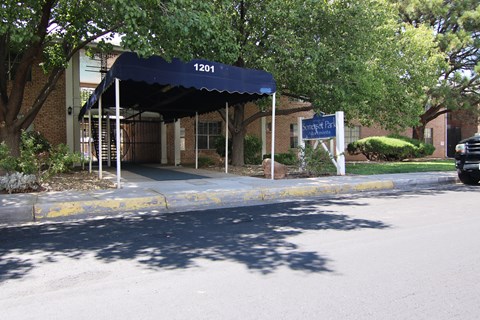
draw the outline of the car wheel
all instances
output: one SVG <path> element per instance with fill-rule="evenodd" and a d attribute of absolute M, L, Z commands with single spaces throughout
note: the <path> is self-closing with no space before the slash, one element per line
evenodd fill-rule
<path fill-rule="evenodd" d="M 480 178 L 476 176 L 474 176 L 468 173 L 463 171 L 459 171 L 458 174 L 458 176 L 461 182 L 468 185 L 473 185 L 478 184 L 478 183 L 480 180 Z"/>

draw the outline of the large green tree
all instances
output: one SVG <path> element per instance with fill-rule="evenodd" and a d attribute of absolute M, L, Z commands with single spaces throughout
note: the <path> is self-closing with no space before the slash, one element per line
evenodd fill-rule
<path fill-rule="evenodd" d="M 425 88 L 433 85 L 441 59 L 433 44 L 433 36 L 424 28 L 412 28 L 399 23 L 396 8 L 384 0 L 346 0 L 328 1 L 272 0 L 264 1 L 240 0 L 224 10 L 231 18 L 240 54 L 237 59 L 237 66 L 264 69 L 274 74 L 280 94 L 305 101 L 305 107 L 278 110 L 279 115 L 314 109 L 318 112 L 332 113 L 339 110 L 344 111 L 347 119 L 360 121 L 364 124 L 378 123 L 389 129 L 399 129 L 415 125 L 422 110 L 420 105 L 425 96 Z M 237 106 L 230 122 L 230 130 L 233 140 L 232 164 L 243 165 L 243 140 L 247 124 L 267 114 L 265 107 L 245 119 L 243 106 Z"/>
<path fill-rule="evenodd" d="M 110 46 L 101 37 L 117 33 L 123 35 L 122 45 L 143 55 L 159 54 L 167 58 L 175 56 L 185 59 L 200 57 L 251 68 L 266 69 L 274 74 L 280 94 L 304 100 L 307 104 L 300 109 L 280 110 L 277 115 L 310 109 L 329 113 L 338 110 L 344 110 L 348 119 L 357 119 L 366 124 L 376 122 L 388 128 L 411 126 L 421 112 L 419 100 L 424 98 L 424 87 L 432 87 L 431 76 L 437 65 L 437 56 L 430 40 L 434 36 L 421 27 L 413 28 L 398 23 L 398 11 L 385 0 L 346 0 L 324 1 L 286 0 L 218 0 L 206 1 L 184 0 L 30 0 L 22 1 L 6 0 L 0 4 L 0 93 L 0 138 L 18 152 L 19 133 L 31 124 L 74 54 L 95 40 L 99 40 L 99 47 L 108 50 Z M 261 107 L 257 113 L 245 120 L 243 106 L 237 106 L 230 122 L 234 145 L 233 164 L 243 164 L 243 138 L 248 124 L 270 111 Z M 32 104 L 22 108 L 28 71 L 39 60 L 50 78 Z M 13 58 L 18 63 L 12 64 L 2 63 Z"/>
<path fill-rule="evenodd" d="M 480 102 L 480 4 L 478 0 L 406 0 L 398 1 L 393 1 L 398 7 L 401 20 L 415 28 L 422 28 L 427 27 L 434 36 L 437 48 L 445 55 L 446 66 L 437 74 L 438 82 L 428 88 L 428 94 L 422 104 L 424 111 L 420 116 L 420 125 L 415 128 L 414 133 L 415 137 L 422 138 L 426 124 L 441 115 L 456 110 L 468 110 L 474 114 L 478 115 Z"/>
<path fill-rule="evenodd" d="M 5 141 L 14 154 L 18 154 L 19 141 L 21 130 L 29 128 L 67 66 L 72 56 L 93 41 L 98 41 L 99 48 L 106 50 L 112 49 L 107 42 L 114 34 L 121 34 L 123 47 L 137 51 L 143 55 L 160 54 L 167 58 L 175 56 L 186 59 L 194 57 L 216 58 L 228 62 L 233 62 L 238 55 L 237 49 L 231 29 L 224 26 L 223 16 L 214 14 L 216 8 L 212 2 L 188 0 L 3 0 L 0 5 L 0 141 Z M 38 92 L 32 104 L 25 106 L 24 97 L 29 71 L 35 63 L 39 63 L 48 75 L 48 80 Z"/>

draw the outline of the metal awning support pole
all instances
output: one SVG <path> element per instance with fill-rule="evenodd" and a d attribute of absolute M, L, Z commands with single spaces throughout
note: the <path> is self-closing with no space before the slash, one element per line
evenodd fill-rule
<path fill-rule="evenodd" d="M 175 119 L 174 124 L 174 165 L 177 166 L 181 165 L 181 120 L 179 119 Z"/>
<path fill-rule="evenodd" d="M 262 117 L 261 120 L 261 131 L 262 149 L 262 160 L 264 159 L 264 155 L 267 154 L 267 147 L 266 143 L 267 139 L 266 140 L 267 134 L 267 128 L 266 117 Z"/>
<path fill-rule="evenodd" d="M 225 173 L 228 173 L 228 142 L 229 136 L 228 132 L 229 132 L 228 128 L 229 124 L 229 111 L 228 102 L 226 102 L 226 106 L 225 127 Z"/>
<path fill-rule="evenodd" d="M 196 112 L 195 121 L 195 157 L 195 168 L 198 169 L 198 130 L 198 123 L 199 121 L 198 116 L 198 112 Z"/>
<path fill-rule="evenodd" d="M 92 171 L 92 158 L 93 154 L 92 149 L 92 122 L 91 109 L 89 109 L 88 120 L 89 118 L 88 129 L 88 143 L 89 161 L 89 173 L 93 172 Z"/>
<path fill-rule="evenodd" d="M 120 129 L 121 131 L 120 124 L 120 86 L 119 88 L 120 80 L 117 78 L 115 78 L 115 98 L 116 120 L 116 159 L 117 169 L 116 167 L 117 175 L 117 189 L 121 189 L 121 182 L 120 184 L 121 176 L 121 172 L 120 139 Z"/>
<path fill-rule="evenodd" d="M 81 128 L 82 128 L 80 136 L 81 141 L 80 148 L 82 156 L 81 166 L 83 171 L 85 168 L 85 161 L 83 160 L 85 156 L 86 152 L 85 151 L 85 131 L 84 127 L 85 123 L 85 117 L 82 117 L 81 124 Z"/>
<path fill-rule="evenodd" d="M 275 145 L 275 113 L 276 97 L 276 93 L 274 93 L 272 99 L 272 119 L 271 148 L 271 179 L 274 180 L 274 167 L 275 161 L 274 163 Z"/>
<path fill-rule="evenodd" d="M 111 113 L 107 112 L 106 125 L 106 133 L 107 151 L 107 166 L 109 167 L 113 166 L 111 164 L 111 129 L 110 114 Z"/>
<path fill-rule="evenodd" d="M 163 120 L 162 119 L 161 126 L 161 164 L 166 164 L 168 163 L 167 152 L 167 126 Z"/>
<path fill-rule="evenodd" d="M 103 118 L 102 109 L 102 97 L 100 94 L 99 101 L 99 113 L 98 122 L 99 120 L 98 129 L 98 143 L 99 141 L 98 160 L 99 170 L 98 175 L 99 179 L 103 179 L 103 166 L 102 168 L 103 162 L 102 164 L 103 160 L 102 147 L 103 149 L 102 140 L 102 122 Z"/>

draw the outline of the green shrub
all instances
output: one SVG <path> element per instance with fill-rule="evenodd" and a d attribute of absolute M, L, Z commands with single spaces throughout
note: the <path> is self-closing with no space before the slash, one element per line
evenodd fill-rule
<path fill-rule="evenodd" d="M 40 132 L 36 131 L 22 131 L 21 138 L 21 142 L 20 149 L 24 149 L 28 148 L 29 149 L 36 154 L 40 154 L 44 152 L 49 152 L 51 148 L 51 144 L 48 141 Z"/>
<path fill-rule="evenodd" d="M 309 174 L 318 175 L 329 175 L 336 172 L 336 168 L 332 162 L 329 153 L 322 148 L 318 148 L 314 149 L 311 145 L 307 144 L 304 148 L 299 148 L 301 152 L 302 157 L 300 160 L 301 165 Z"/>
<path fill-rule="evenodd" d="M 82 161 L 81 155 L 78 153 L 74 153 L 70 152 L 69 147 L 64 144 L 60 144 L 50 150 L 50 155 L 47 160 L 48 169 L 46 173 L 47 177 L 55 174 L 62 173 L 70 171 L 74 167 L 75 163 L 78 163 Z"/>
<path fill-rule="evenodd" d="M 17 158 L 10 157 L 9 149 L 3 141 L 0 148 L 0 167 L 7 172 L 15 172 L 13 171 L 21 172 L 28 175 L 33 174 L 39 176 L 42 170 L 46 168 L 50 150 L 51 150 L 51 146 L 47 139 L 40 133 L 36 131 L 22 131 L 20 143 L 20 156 Z"/>
<path fill-rule="evenodd" d="M 34 174 L 40 177 L 42 170 L 46 167 L 50 149 L 51 147 L 47 140 L 39 133 L 34 131 L 27 132 L 23 131 L 21 135 L 20 151 L 20 155 L 17 166 L 17 171 L 21 172 L 28 175 L 30 174 Z"/>
<path fill-rule="evenodd" d="M 198 164 L 199 168 L 207 167 L 210 166 L 215 165 L 215 161 L 209 157 L 199 156 L 198 159 Z"/>
<path fill-rule="evenodd" d="M 215 141 L 215 147 L 216 151 L 221 157 L 225 157 L 225 136 L 219 136 Z M 229 146 L 228 144 L 229 150 L 229 156 L 232 152 L 232 146 L 231 139 L 229 139 Z"/>
<path fill-rule="evenodd" d="M 414 154 L 413 152 L 412 158 L 419 158 L 428 156 L 432 155 L 435 150 L 435 148 L 432 144 L 428 144 L 418 140 L 396 134 L 394 134 L 387 136 L 389 137 L 402 140 L 410 143 L 414 145 L 415 147 Z"/>
<path fill-rule="evenodd" d="M 347 151 L 351 154 L 363 154 L 370 160 L 374 161 L 378 160 L 389 161 L 397 161 L 413 157 L 417 148 L 412 143 L 399 139 L 387 137 L 381 137 L 375 136 L 366 138 L 350 143 L 347 147 Z"/>
<path fill-rule="evenodd" d="M 17 166 L 17 159 L 11 156 L 10 155 L 9 149 L 5 142 L 1 142 L 3 143 L 0 143 L 0 168 L 8 173 L 14 172 L 16 170 Z"/>
<path fill-rule="evenodd" d="M 286 165 L 294 165 L 298 164 L 298 158 L 296 153 L 292 150 L 291 150 L 287 153 L 283 153 L 275 154 L 274 161 Z M 271 158 L 271 154 L 265 154 L 262 159 Z"/>
<path fill-rule="evenodd" d="M 2 178 L 2 187 L 9 192 L 22 192 L 30 190 L 35 190 L 36 186 L 40 185 L 39 181 L 55 174 L 70 171 L 76 163 L 80 163 L 82 160 L 80 153 L 71 153 L 67 145 L 61 144 L 53 148 L 47 140 L 38 132 L 22 132 L 21 136 L 20 151 L 20 155 L 17 159 L 11 156 L 8 148 L 3 141 L 0 145 L 0 168 L 6 171 L 7 175 Z M 32 183 L 32 177 L 36 180 Z"/>
<path fill-rule="evenodd" d="M 260 164 L 262 160 L 261 158 L 262 146 L 262 142 L 258 137 L 254 136 L 247 135 L 245 138 L 244 145 L 244 158 L 245 164 L 252 164 L 250 165 Z"/>

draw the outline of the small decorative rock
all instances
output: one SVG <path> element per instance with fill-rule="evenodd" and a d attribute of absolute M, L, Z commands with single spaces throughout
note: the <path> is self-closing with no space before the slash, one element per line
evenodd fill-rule
<path fill-rule="evenodd" d="M 274 179 L 283 179 L 286 177 L 287 173 L 287 168 L 286 166 L 275 161 L 274 164 Z M 264 173 L 265 178 L 271 178 L 271 159 L 268 158 L 263 160 L 262 165 Z"/>

